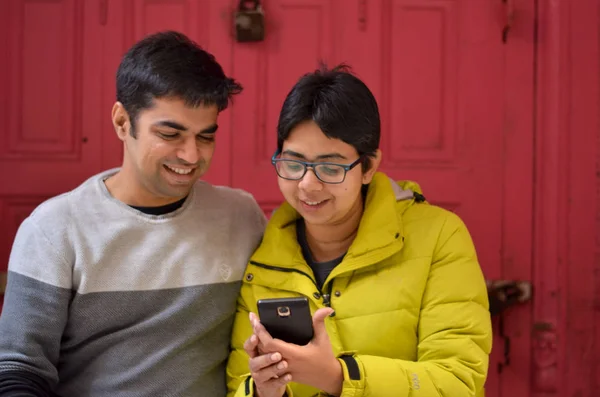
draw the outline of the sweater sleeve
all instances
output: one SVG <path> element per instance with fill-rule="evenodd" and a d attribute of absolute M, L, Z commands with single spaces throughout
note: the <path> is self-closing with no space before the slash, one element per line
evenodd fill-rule
<path fill-rule="evenodd" d="M 14 242 L 9 261 L 7 289 L 4 300 L 3 310 L 0 316 L 0 396 L 47 396 L 59 381 L 56 367 L 59 357 L 61 336 L 67 321 L 71 291 L 69 287 L 71 276 L 71 268 L 59 251 L 53 246 L 45 235 L 32 219 L 28 218 L 21 224 Z"/>

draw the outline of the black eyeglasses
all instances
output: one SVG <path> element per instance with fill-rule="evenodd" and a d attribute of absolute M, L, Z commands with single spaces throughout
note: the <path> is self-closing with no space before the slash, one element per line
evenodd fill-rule
<path fill-rule="evenodd" d="M 276 151 L 271 160 L 279 177 L 288 180 L 299 180 L 303 178 L 307 172 L 309 168 L 312 169 L 316 177 L 321 181 L 328 184 L 339 184 L 344 182 L 346 173 L 361 163 L 362 156 L 352 163 L 347 165 L 327 162 L 322 162 L 314 163 L 297 160 L 276 158 L 280 153 Z"/>

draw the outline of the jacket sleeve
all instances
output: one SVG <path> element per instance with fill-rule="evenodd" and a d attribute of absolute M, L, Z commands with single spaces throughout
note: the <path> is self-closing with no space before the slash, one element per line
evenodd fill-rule
<path fill-rule="evenodd" d="M 344 374 L 343 397 L 373 396 L 384 397 L 453 397 L 476 396 L 483 388 L 487 373 L 492 341 L 492 331 L 485 283 L 471 238 L 464 224 L 456 215 L 449 213 L 440 233 L 432 258 L 430 271 L 422 302 L 418 330 L 418 357 L 416 362 L 365 355 L 345 356 L 340 358 Z"/>
<path fill-rule="evenodd" d="M 59 359 L 60 343 L 64 328 L 67 321 L 71 290 L 68 286 L 71 279 L 71 267 L 29 217 L 21 225 L 14 242 L 9 261 L 8 280 L 3 309 L 0 318 L 0 395 L 47 396 L 58 382 L 57 364 Z"/>
<path fill-rule="evenodd" d="M 249 310 L 246 302 L 245 295 L 250 294 L 249 288 L 243 285 L 238 300 L 232 335 L 231 348 L 227 366 L 227 397 L 244 397 L 255 396 L 253 380 L 250 375 L 249 364 L 249 357 L 243 347 L 244 343 L 252 334 L 252 329 L 249 319 Z M 293 397 L 291 385 L 286 388 L 286 397 Z"/>

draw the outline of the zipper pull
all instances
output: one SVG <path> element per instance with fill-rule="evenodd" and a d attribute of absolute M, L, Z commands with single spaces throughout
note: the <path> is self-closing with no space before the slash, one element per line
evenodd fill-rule
<path fill-rule="evenodd" d="M 331 303 L 330 302 L 330 294 L 324 294 L 322 295 L 323 299 L 323 304 L 328 307 L 330 307 Z"/>

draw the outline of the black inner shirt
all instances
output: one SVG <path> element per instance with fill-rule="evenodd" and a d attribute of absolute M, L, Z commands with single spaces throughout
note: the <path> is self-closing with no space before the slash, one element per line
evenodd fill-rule
<path fill-rule="evenodd" d="M 186 200 L 187 196 L 173 203 L 168 204 L 161 206 L 148 207 L 140 206 L 135 206 L 131 205 L 131 207 L 142 212 L 146 214 L 153 215 L 164 215 L 172 212 L 180 208 Z"/>
<path fill-rule="evenodd" d="M 296 221 L 297 240 L 301 247 L 303 255 L 307 263 L 311 268 L 314 274 L 319 290 L 322 290 L 323 285 L 329 275 L 336 266 L 341 263 L 345 255 L 345 253 L 339 257 L 329 261 L 321 262 L 317 262 L 312 258 L 306 237 L 306 232 L 304 220 L 301 218 Z"/>

